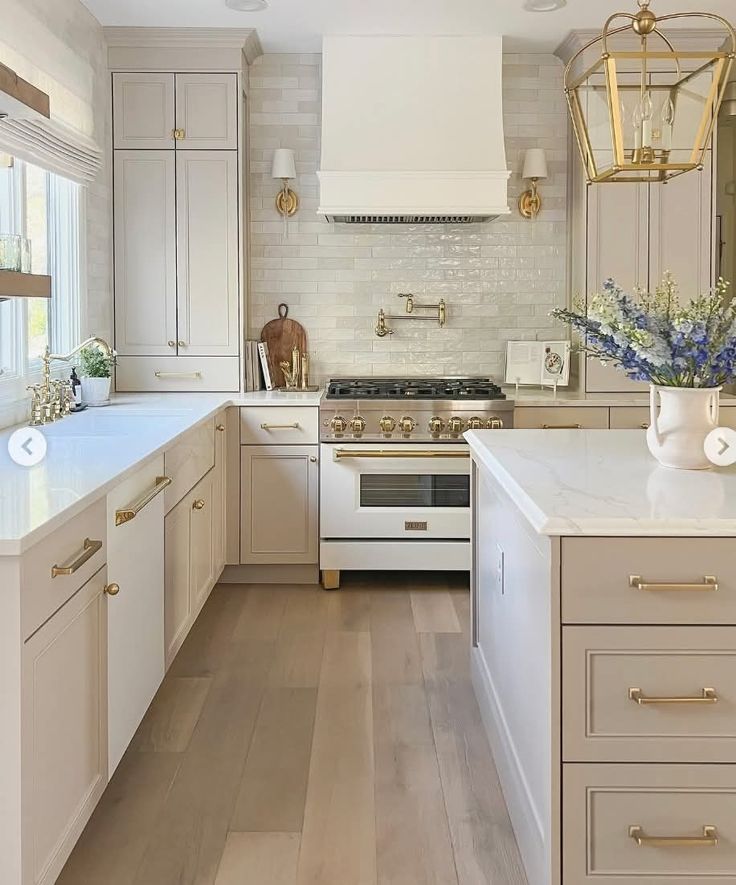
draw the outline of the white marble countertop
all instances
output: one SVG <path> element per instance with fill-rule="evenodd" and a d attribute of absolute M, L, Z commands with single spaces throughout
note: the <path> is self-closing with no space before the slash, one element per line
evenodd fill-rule
<path fill-rule="evenodd" d="M 187 430 L 208 419 L 226 406 L 318 406 L 322 393 L 282 393 L 261 391 L 244 394 L 210 393 L 127 394 L 114 396 L 109 407 L 89 409 L 40 428 L 48 443 L 46 458 L 36 466 L 28 468 L 16 465 L 9 456 L 7 442 L 16 426 L 0 432 L 0 555 L 19 555 L 52 532 L 57 527 L 103 496 L 121 480 L 168 447 Z"/>
<path fill-rule="evenodd" d="M 702 471 L 675 470 L 661 467 L 648 452 L 643 434 L 638 430 L 554 430 L 469 431 L 465 436 L 471 447 L 473 458 L 482 470 L 487 470 L 515 502 L 535 530 L 541 534 L 557 536 L 578 535 L 603 536 L 736 536 L 736 466 Z"/>
<path fill-rule="evenodd" d="M 513 401 L 516 407 L 547 407 L 551 406 L 586 407 L 649 407 L 649 394 L 648 390 L 642 392 L 590 393 L 560 388 L 555 396 L 553 389 L 525 388 L 520 388 L 517 395 L 514 386 L 503 386 L 503 390 L 509 400 Z M 736 406 L 736 397 L 721 393 L 721 406 Z"/>

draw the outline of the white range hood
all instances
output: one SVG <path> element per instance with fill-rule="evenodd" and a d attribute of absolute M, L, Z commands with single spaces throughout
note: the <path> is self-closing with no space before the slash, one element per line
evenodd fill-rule
<path fill-rule="evenodd" d="M 334 221 L 396 223 L 463 223 L 488 220 L 508 213 L 507 182 L 510 174 L 506 166 L 502 112 L 502 38 L 489 36 L 326 36 L 323 51 L 322 140 L 319 213 Z"/>

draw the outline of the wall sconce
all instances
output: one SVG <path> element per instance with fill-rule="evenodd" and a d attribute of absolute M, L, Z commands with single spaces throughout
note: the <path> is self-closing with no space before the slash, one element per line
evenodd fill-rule
<path fill-rule="evenodd" d="M 294 215 L 298 209 L 299 203 L 298 195 L 289 188 L 288 182 L 296 178 L 294 151 L 287 148 L 279 148 L 274 151 L 272 170 L 272 179 L 281 179 L 283 187 L 275 199 L 276 209 L 285 219 Z"/>
<path fill-rule="evenodd" d="M 524 218 L 533 219 L 539 214 L 542 206 L 542 201 L 537 189 L 537 181 L 547 179 L 548 173 L 545 151 L 539 148 L 527 149 L 525 155 L 522 175 L 523 179 L 531 181 L 531 188 L 525 191 L 520 195 L 518 203 L 519 212 Z"/>

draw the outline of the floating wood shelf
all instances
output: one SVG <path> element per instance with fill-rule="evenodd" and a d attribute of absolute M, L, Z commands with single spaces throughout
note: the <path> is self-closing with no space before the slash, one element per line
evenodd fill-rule
<path fill-rule="evenodd" d="M 51 276 L 4 270 L 0 270 L 0 301 L 13 297 L 34 297 L 51 298 Z"/>

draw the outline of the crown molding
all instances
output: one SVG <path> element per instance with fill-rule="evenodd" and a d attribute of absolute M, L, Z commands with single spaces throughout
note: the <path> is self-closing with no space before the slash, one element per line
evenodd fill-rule
<path fill-rule="evenodd" d="M 103 32 L 108 48 L 108 60 L 111 70 L 132 70 L 146 68 L 153 70 L 226 69 L 241 69 L 243 58 L 250 66 L 263 52 L 256 29 L 217 28 L 176 28 L 122 27 L 104 27 Z"/>
<path fill-rule="evenodd" d="M 713 28 L 692 29 L 688 28 L 669 28 L 666 32 L 667 36 L 675 43 L 676 48 L 692 51 L 706 51 L 715 47 L 719 50 L 728 39 L 723 29 Z M 554 55 L 561 59 L 565 64 L 588 43 L 601 35 L 601 30 L 586 29 L 571 31 L 554 51 Z M 629 38 L 624 34 L 617 35 L 618 46 L 628 48 L 638 48 L 639 40 L 632 32 Z M 627 47 L 627 43 L 631 43 L 631 47 Z"/>

